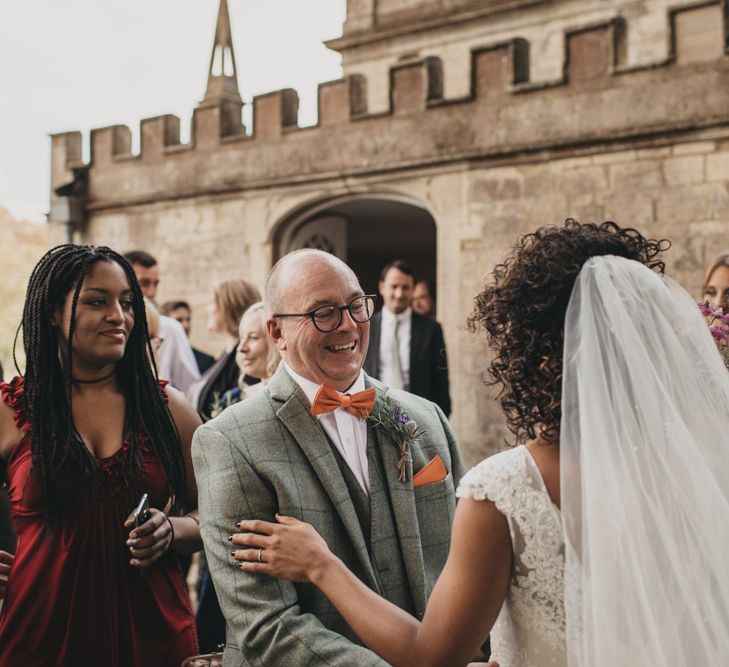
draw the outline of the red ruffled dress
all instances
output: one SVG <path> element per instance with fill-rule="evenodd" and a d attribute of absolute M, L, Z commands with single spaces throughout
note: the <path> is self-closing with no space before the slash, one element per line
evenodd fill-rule
<path fill-rule="evenodd" d="M 10 384 L 0 383 L 0 396 L 15 411 L 16 426 L 25 434 L 7 461 L 7 476 L 13 523 L 18 536 L 16 556 L 8 581 L 6 600 L 0 616 L 0 667 L 102 666 L 107 667 L 178 667 L 184 659 L 197 653 L 197 635 L 183 577 L 174 554 L 168 553 L 148 568 L 145 576 L 130 565 L 124 523 L 131 510 L 122 474 L 122 454 L 128 442 L 114 456 L 99 460 L 93 483 L 69 491 L 83 495 L 73 519 L 54 531 L 45 530 L 38 490 L 31 474 L 30 424 L 24 409 L 22 378 L 14 378 Z M 170 494 L 164 472 L 144 436 L 140 438 L 143 486 L 153 507 L 163 508 Z"/>

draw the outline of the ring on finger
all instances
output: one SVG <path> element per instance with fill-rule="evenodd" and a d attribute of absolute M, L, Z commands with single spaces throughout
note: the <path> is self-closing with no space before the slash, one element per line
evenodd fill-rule
<path fill-rule="evenodd" d="M 258 551 L 258 559 L 257 557 L 258 562 L 263 562 L 262 556 L 263 548 L 259 548 Z"/>

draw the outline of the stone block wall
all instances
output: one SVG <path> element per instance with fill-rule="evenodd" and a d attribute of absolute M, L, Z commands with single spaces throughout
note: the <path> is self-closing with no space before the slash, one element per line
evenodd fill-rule
<path fill-rule="evenodd" d="M 466 329 L 473 299 L 488 274 L 518 236 L 544 224 L 561 224 L 568 216 L 584 221 L 614 220 L 637 228 L 646 235 L 669 238 L 675 246 L 667 253 L 668 272 L 699 299 L 703 270 L 713 256 L 729 248 L 729 130 L 653 147 L 637 144 L 633 148 L 551 159 L 540 156 L 508 165 L 465 167 L 444 171 L 407 170 L 390 177 L 372 177 L 359 181 L 357 193 L 368 192 L 374 196 L 397 193 L 422 202 L 434 216 L 438 227 L 439 320 L 443 323 L 449 353 L 454 404 L 453 423 L 470 463 L 502 445 L 507 434 L 492 389 L 485 386 L 487 357 L 484 338 Z M 212 284 L 218 280 L 241 277 L 262 285 L 273 258 L 272 237 L 282 216 L 308 202 L 347 194 L 334 180 L 317 185 L 275 188 L 232 197 L 214 197 L 147 205 L 115 213 L 107 212 L 94 215 L 84 239 L 121 248 L 146 247 L 158 256 L 162 269 L 161 300 L 183 296 L 191 301 L 195 315 L 193 340 L 215 353 L 221 344 L 205 332 L 205 307 L 210 301 Z"/>

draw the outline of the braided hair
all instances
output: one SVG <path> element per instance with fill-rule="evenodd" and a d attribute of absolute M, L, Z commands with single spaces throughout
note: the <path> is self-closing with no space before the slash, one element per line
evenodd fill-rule
<path fill-rule="evenodd" d="M 148 333 L 142 292 L 131 265 L 119 254 L 107 247 L 66 244 L 53 247 L 39 261 L 30 276 L 22 318 L 14 346 L 14 361 L 20 375 L 15 352 L 15 344 L 22 326 L 26 364 L 23 399 L 31 425 L 32 468 L 44 501 L 44 518 L 48 526 L 57 525 L 70 502 L 62 492 L 62 483 L 70 478 L 74 482 L 90 481 L 97 469 L 96 459 L 84 444 L 74 425 L 72 413 L 72 348 L 78 300 L 83 282 L 93 266 L 100 261 L 116 262 L 123 269 L 133 293 L 132 307 L 136 325 L 129 334 L 123 358 L 116 365 L 117 380 L 125 398 L 126 414 L 125 432 L 129 437 L 129 448 L 124 451 L 122 468 L 131 507 L 141 491 L 140 435 L 144 432 L 163 469 L 173 497 L 172 514 L 181 512 L 185 485 L 185 473 L 178 432 L 160 390 Z M 71 299 L 70 325 L 65 350 L 59 350 L 59 339 L 51 320 L 55 309 L 62 307 L 70 295 Z"/>

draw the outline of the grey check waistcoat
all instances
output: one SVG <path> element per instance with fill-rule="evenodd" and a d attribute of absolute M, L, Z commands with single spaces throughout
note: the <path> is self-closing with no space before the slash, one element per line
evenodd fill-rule
<path fill-rule="evenodd" d="M 369 427 L 367 449 L 369 470 L 370 496 L 364 491 L 344 459 L 332 442 L 327 438 L 345 483 L 349 491 L 370 556 L 381 594 L 391 602 L 409 613 L 414 614 L 414 609 L 400 546 L 383 464 L 376 436 Z"/>

